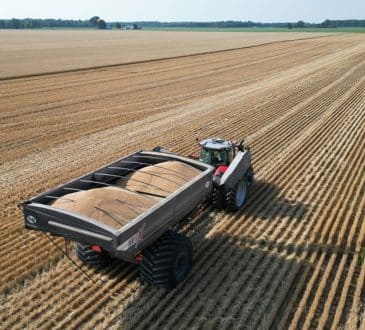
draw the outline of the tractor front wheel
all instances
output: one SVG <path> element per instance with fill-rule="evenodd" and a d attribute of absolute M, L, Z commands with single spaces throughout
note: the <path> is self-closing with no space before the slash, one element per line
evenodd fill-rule
<path fill-rule="evenodd" d="M 254 167 L 250 166 L 247 171 L 245 177 L 247 185 L 248 190 L 249 189 L 252 188 L 253 183 L 254 179 L 254 173 L 253 168 Z"/>
<path fill-rule="evenodd" d="M 242 208 L 246 201 L 247 195 L 247 183 L 245 179 L 243 179 L 238 182 L 235 186 L 235 187 L 230 189 L 227 193 L 226 198 L 227 210 L 233 212 L 234 212 Z"/>

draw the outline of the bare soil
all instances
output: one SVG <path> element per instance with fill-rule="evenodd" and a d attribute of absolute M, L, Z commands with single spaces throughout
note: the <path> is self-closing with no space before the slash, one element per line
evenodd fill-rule
<path fill-rule="evenodd" d="M 122 31 L 72 30 L 0 30 L 0 79 L 17 76 L 36 75 L 52 72 L 107 66 L 118 64 L 188 55 L 207 52 L 251 46 L 266 43 L 323 36 L 329 33 L 299 33 L 293 32 L 289 33 L 233 32 L 222 33 L 210 32 L 172 32 L 150 31 Z"/>

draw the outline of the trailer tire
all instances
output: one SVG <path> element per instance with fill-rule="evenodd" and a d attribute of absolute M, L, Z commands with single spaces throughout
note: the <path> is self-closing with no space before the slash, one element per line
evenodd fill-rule
<path fill-rule="evenodd" d="M 104 267 L 108 265 L 112 262 L 112 259 L 106 251 L 97 252 L 93 250 L 91 245 L 87 245 L 79 243 L 80 242 L 75 242 L 75 250 L 76 254 L 80 261 L 81 261 L 85 264 L 95 267 Z"/>
<path fill-rule="evenodd" d="M 186 279 L 191 269 L 193 258 L 193 251 L 192 244 L 189 238 L 184 235 L 171 230 L 169 230 L 156 241 L 142 252 L 143 258 L 140 267 L 141 276 L 142 280 L 153 286 L 171 289 L 175 287 Z"/>
<path fill-rule="evenodd" d="M 246 201 L 247 197 L 247 183 L 245 179 L 243 179 L 236 183 L 236 185 L 227 192 L 226 196 L 227 210 L 233 212 L 234 212 L 242 208 Z"/>
<path fill-rule="evenodd" d="M 212 203 L 213 205 L 216 209 L 221 210 L 225 208 L 225 195 L 223 189 L 216 187 L 213 188 Z"/>

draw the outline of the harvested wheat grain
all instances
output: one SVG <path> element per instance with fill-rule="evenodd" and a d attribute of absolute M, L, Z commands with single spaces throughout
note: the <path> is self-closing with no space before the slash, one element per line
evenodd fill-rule
<path fill-rule="evenodd" d="M 197 176 L 200 172 L 199 170 L 187 164 L 176 161 L 168 161 L 145 167 L 133 173 L 128 175 L 128 178 L 122 179 L 116 182 L 117 186 L 148 194 L 157 195 L 162 197 L 166 197 Z"/>
<path fill-rule="evenodd" d="M 111 187 L 97 188 L 68 194 L 56 200 L 52 205 L 55 207 L 75 212 L 91 218 L 114 228 L 120 228 L 156 204 L 161 198 L 150 195 L 157 195 L 163 197 L 167 196 L 178 189 L 200 173 L 200 171 L 187 164 L 175 161 L 169 161 L 143 168 L 116 182 L 116 187 Z"/>
<path fill-rule="evenodd" d="M 159 199 L 132 192 L 130 191 L 115 187 L 105 187 L 103 188 L 98 188 L 72 193 L 56 200 L 51 206 L 75 212 L 76 212 L 110 226 L 116 229 L 120 228 L 157 203 Z"/>

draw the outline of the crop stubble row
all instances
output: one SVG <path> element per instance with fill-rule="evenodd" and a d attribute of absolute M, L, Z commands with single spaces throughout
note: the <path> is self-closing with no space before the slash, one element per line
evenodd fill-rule
<path fill-rule="evenodd" d="M 149 75 L 144 74 L 139 78 L 135 78 L 133 73 L 124 77 L 110 78 L 114 73 L 110 70 L 100 73 L 108 79 L 108 83 L 89 81 L 88 76 L 84 77 L 83 86 L 68 84 L 61 90 L 47 91 L 42 98 L 39 92 L 22 95 L 3 96 L 4 107 L 9 109 L 3 116 L 3 137 L 2 144 L 4 160 L 10 160 L 20 156 L 29 151 L 28 144 L 33 140 L 42 146 L 39 142 L 43 142 L 47 146 L 66 140 L 70 133 L 75 139 L 78 130 L 83 134 L 97 131 L 106 127 L 134 120 L 139 116 L 156 111 L 161 112 L 161 90 L 164 90 L 164 97 L 169 96 L 173 102 L 163 101 L 168 109 L 177 105 L 177 98 L 184 102 L 190 98 L 200 97 L 199 92 L 203 84 L 205 95 L 209 87 L 212 94 L 246 84 L 253 75 L 255 80 L 267 75 L 271 72 L 280 71 L 280 64 L 277 69 L 273 64 L 288 51 L 281 49 L 279 55 L 268 58 L 264 52 L 257 55 L 253 53 L 242 64 L 242 59 L 237 55 L 229 59 L 222 58 L 218 63 L 201 65 L 196 68 L 192 69 L 191 58 L 184 66 L 170 68 L 167 72 L 156 79 L 156 74 L 153 70 Z M 297 47 L 301 57 L 311 55 L 320 56 L 321 43 L 313 49 L 300 43 Z M 94 95 L 89 94 L 90 84 L 95 85 L 99 92 Z M 219 80 L 210 78 L 218 73 L 218 69 L 224 71 Z M 237 82 L 237 78 L 231 79 L 241 73 L 243 80 Z M 59 121 L 59 113 L 61 107 L 63 120 Z M 15 147 L 18 153 L 7 154 Z M 39 124 L 43 129 L 43 134 L 39 135 Z M 264 58 L 264 63 L 257 59 L 258 55 Z M 11 114 L 17 109 L 17 119 Z M 132 77 L 133 85 L 129 87 L 129 82 Z M 158 101 L 157 107 L 154 107 L 154 100 Z M 28 105 L 19 108 L 19 103 Z M 175 88 L 165 88 L 174 84 Z M 229 85 L 230 80 L 234 82 L 233 86 Z M 230 68 L 229 62 L 233 63 L 233 68 Z M 12 101 L 15 96 L 18 102 Z M 93 101 L 93 107 L 88 106 Z M 110 107 L 110 102 L 116 106 Z M 39 119 L 40 114 L 46 114 Z M 189 69 L 189 75 L 185 74 Z M 289 65 L 286 60 L 285 66 Z M 74 111 L 77 106 L 78 112 Z M 120 111 L 122 105 L 124 110 Z M 12 132 L 11 136 L 7 132 Z"/>
<path fill-rule="evenodd" d="M 230 283 L 232 282 L 227 282 Z M 158 313 L 158 312 L 157 311 L 157 313 Z"/>
<path fill-rule="evenodd" d="M 26 269 L 29 267 L 29 262 L 33 262 L 32 261 L 28 261 L 28 263 L 23 265 L 23 268 Z M 22 238 L 23 242 L 18 243 L 20 244 L 24 244 L 24 240 L 26 240 L 23 236 Z M 247 128 L 244 130 L 247 131 L 248 135 L 250 132 L 251 131 Z M 16 237 L 18 234 L 16 231 L 13 236 Z M 8 263 L 14 262 L 12 260 L 8 260 Z M 43 242 L 38 245 L 41 246 L 41 244 L 45 244 Z M 235 123 L 232 123 L 232 125 L 233 127 Z M 227 136 L 228 138 L 230 134 L 227 134 Z M 7 280 L 6 276 L 4 279 L 5 280 Z M 34 248 L 37 248 L 37 246 L 34 246 Z M 270 110 L 269 108 L 270 112 L 272 112 L 271 109 Z M 256 113 L 254 114 L 255 116 L 256 114 Z M 20 259 L 19 262 L 21 262 Z M 13 266 L 16 267 L 16 265 Z M 256 112 L 258 113 L 260 112 Z M 187 145 L 189 145 L 188 143 Z M 239 118 L 238 119 L 239 121 Z M 246 125 L 247 127 L 247 124 Z"/>
<path fill-rule="evenodd" d="M 16 164 L 17 163 L 13 164 L 16 165 Z"/>
<path fill-rule="evenodd" d="M 326 322 L 329 300 L 319 301 L 321 296 L 329 296 L 330 286 L 320 281 L 319 273 L 327 274 L 342 265 L 331 249 L 314 251 L 310 244 L 334 244 L 334 231 L 347 231 L 352 233 L 347 240 L 361 244 L 361 213 L 353 216 L 355 220 L 350 228 L 350 210 L 359 210 L 358 206 L 347 202 L 341 210 L 346 220 L 343 228 L 341 219 L 333 215 L 330 206 L 343 191 L 360 196 L 350 178 L 357 178 L 364 160 L 360 142 L 364 140 L 363 83 L 360 79 L 365 66 L 353 55 L 355 71 L 344 70 L 350 74 L 341 79 L 344 72 L 339 71 L 335 83 L 328 87 L 329 82 L 324 81 L 318 94 L 308 85 L 308 94 L 300 90 L 294 92 L 293 98 L 280 97 L 271 102 L 285 109 L 281 113 L 273 106 L 259 108 L 263 113 L 249 109 L 245 112 L 235 106 L 226 112 L 232 114 L 224 124 L 226 137 L 248 134 L 253 136 L 252 141 L 260 183 L 256 184 L 253 195 L 244 211 L 235 215 L 201 212 L 183 228 L 191 237 L 194 243 L 196 262 L 192 275 L 183 287 L 170 293 L 140 286 L 136 278 L 137 273 L 135 267 L 116 265 L 105 272 L 110 278 L 104 287 L 89 283 L 63 259 L 34 279 L 36 283 L 23 290 L 18 288 L 8 296 L 6 324 L 23 326 L 30 322 L 40 326 L 77 326 L 89 321 L 88 325 L 111 325 L 121 319 L 125 327 L 168 324 L 199 326 L 209 324 L 213 327 L 230 326 L 242 323 L 251 326 L 270 326 L 284 298 L 289 297 L 299 307 L 291 325 L 325 324 L 330 326 L 350 309 L 358 309 L 361 300 L 349 297 L 348 308 L 340 309 Z M 172 149 L 188 153 L 194 150 L 189 142 L 203 125 L 199 123 L 183 134 L 177 133 L 168 145 Z M 342 281 L 351 283 L 361 293 L 364 285 L 359 280 L 362 271 L 354 260 L 358 260 L 359 250 L 352 251 L 351 272 L 340 271 Z M 216 112 L 213 118 L 204 122 L 212 124 L 198 134 L 218 134 L 222 128 L 222 123 L 213 120 L 220 117 Z M 255 130 L 270 124 L 264 109 L 272 112 L 277 123 L 255 137 Z M 280 315 L 286 320 L 282 325 L 290 325 L 289 313 L 295 309 L 283 308 Z M 309 104 L 302 100 L 294 101 L 294 95 L 315 95 Z M 297 289 L 293 280 L 300 274 L 309 280 Z M 32 305 L 32 300 L 45 298 L 50 300 L 49 304 Z M 338 152 L 343 153 L 342 163 L 330 158 Z M 331 295 L 334 299 L 343 293 L 340 285 Z M 307 302 L 315 302 L 309 315 L 304 308 Z M 335 60 L 326 73 L 331 78 L 331 70 L 338 64 Z M 46 243 L 42 239 L 34 248 L 39 249 Z M 57 285 L 52 295 L 49 282 Z M 12 306 L 12 302 L 23 301 L 23 305 Z M 324 272 L 320 267 L 324 263 L 329 271 Z M 321 174 L 312 180 L 314 170 Z M 249 114 L 255 115 L 250 126 Z M 293 102 L 298 109 L 292 113 Z M 270 186 L 267 182 L 273 182 L 277 187 Z M 322 315 L 313 315 L 319 309 Z M 262 115 L 261 127 L 260 120 L 254 121 Z M 309 294 L 301 291 L 305 287 Z M 25 307 L 27 318 L 22 312 Z M 363 186 L 363 182 L 359 181 L 358 186 Z"/>

